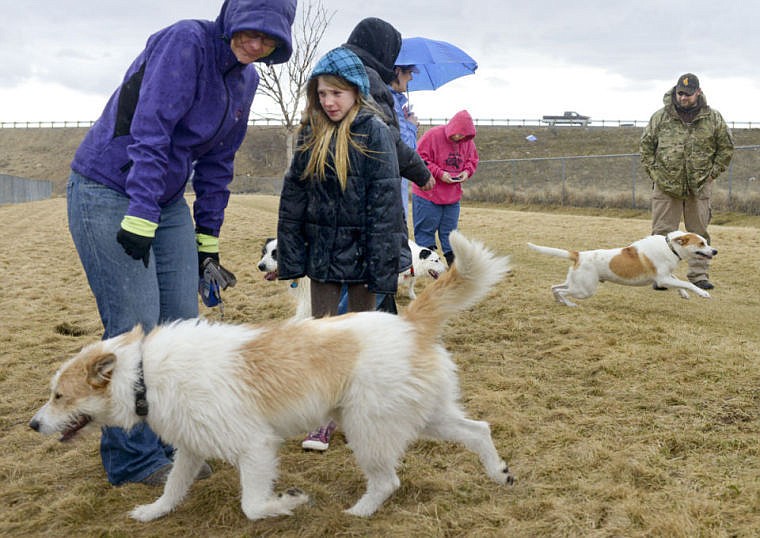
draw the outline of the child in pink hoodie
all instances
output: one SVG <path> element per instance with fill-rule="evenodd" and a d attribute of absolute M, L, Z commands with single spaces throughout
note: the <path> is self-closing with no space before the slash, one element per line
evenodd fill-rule
<path fill-rule="evenodd" d="M 436 245 L 435 235 L 437 231 L 444 256 L 450 266 L 454 262 L 454 257 L 449 240 L 450 232 L 457 228 L 460 210 L 460 201 L 462 194 L 462 183 L 472 177 L 477 168 L 479 157 L 474 141 L 476 131 L 472 118 L 465 109 L 455 114 L 448 124 L 434 127 L 427 131 L 419 141 L 417 151 L 427 165 L 436 182 L 433 190 L 423 191 L 413 184 L 413 208 L 414 238 L 419 245 L 435 250 Z"/>

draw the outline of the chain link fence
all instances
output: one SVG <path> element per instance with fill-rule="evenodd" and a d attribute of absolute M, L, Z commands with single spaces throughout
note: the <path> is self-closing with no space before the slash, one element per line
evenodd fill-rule
<path fill-rule="evenodd" d="M 650 207 L 652 183 L 640 163 L 640 154 L 618 154 L 545 158 L 481 160 L 475 177 L 465 185 L 465 197 L 470 200 L 500 203 L 545 204 L 580 207 L 645 209 Z M 713 190 L 713 209 L 723 211 L 735 211 L 760 216 L 760 145 L 736 147 L 729 169 L 716 180 Z"/>

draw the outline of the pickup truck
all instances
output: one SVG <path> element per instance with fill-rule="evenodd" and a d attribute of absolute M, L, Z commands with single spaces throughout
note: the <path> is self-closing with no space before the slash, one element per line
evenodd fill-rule
<path fill-rule="evenodd" d="M 591 120 L 590 116 L 585 116 L 573 111 L 565 111 L 563 115 L 544 115 L 541 121 L 551 126 L 558 125 L 571 125 L 588 126 Z"/>

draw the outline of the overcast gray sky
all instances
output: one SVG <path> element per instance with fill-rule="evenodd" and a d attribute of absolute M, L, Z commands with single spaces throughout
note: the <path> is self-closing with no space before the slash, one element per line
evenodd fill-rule
<path fill-rule="evenodd" d="M 467 51 L 480 64 L 476 74 L 452 82 L 433 92 L 414 92 L 410 96 L 419 117 L 449 117 L 461 109 L 468 109 L 475 118 L 529 119 L 573 109 L 596 120 L 646 120 L 661 104 L 663 95 L 683 72 L 696 72 L 709 102 L 731 122 L 760 122 L 760 70 L 755 64 L 760 46 L 757 22 L 760 18 L 760 2 L 695 0 L 680 2 L 653 0 L 534 0 L 384 0 L 364 3 L 357 0 L 323 0 L 326 8 L 336 13 L 322 45 L 325 51 L 344 42 L 354 25 L 365 16 L 377 16 L 395 25 L 405 37 L 420 36 L 452 42 Z M 0 121 L 94 120 L 151 33 L 177 20 L 188 18 L 215 19 L 222 0 L 0 0 Z M 262 98 L 255 98 L 253 110 L 264 115 L 271 108 Z"/>

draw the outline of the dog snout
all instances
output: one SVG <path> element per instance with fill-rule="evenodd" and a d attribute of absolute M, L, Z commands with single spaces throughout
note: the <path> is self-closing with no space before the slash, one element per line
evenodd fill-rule
<path fill-rule="evenodd" d="M 263 272 L 266 271 L 266 265 L 264 262 L 260 262 L 257 266 L 258 270 Z"/>
<path fill-rule="evenodd" d="M 39 432 L 41 426 L 39 421 L 35 416 L 29 423 L 29 427 L 35 431 Z"/>

